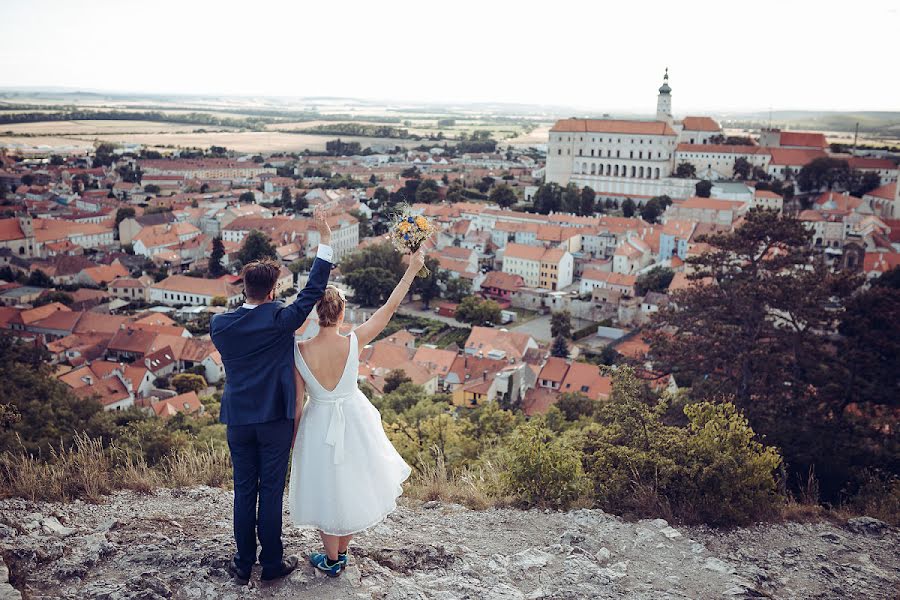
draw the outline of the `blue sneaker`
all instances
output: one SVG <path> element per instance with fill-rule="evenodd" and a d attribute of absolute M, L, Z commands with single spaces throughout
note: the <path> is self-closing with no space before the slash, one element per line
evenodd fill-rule
<path fill-rule="evenodd" d="M 343 564 L 343 568 L 346 569 L 349 565 L 349 550 L 347 551 L 342 553 L 338 552 L 338 558 Z"/>
<path fill-rule="evenodd" d="M 337 562 L 331 563 L 326 554 L 322 553 L 312 553 L 309 558 L 310 564 L 323 573 L 330 577 L 338 577 L 343 570 L 345 565 L 345 563 L 339 558 Z"/>

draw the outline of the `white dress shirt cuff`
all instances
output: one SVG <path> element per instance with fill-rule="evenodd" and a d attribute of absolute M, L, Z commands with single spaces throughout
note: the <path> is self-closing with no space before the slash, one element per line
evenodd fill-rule
<path fill-rule="evenodd" d="M 320 258 L 328 262 L 333 264 L 334 260 L 333 259 L 334 253 L 333 249 L 330 245 L 320 244 L 319 243 L 317 253 L 317 258 Z"/>

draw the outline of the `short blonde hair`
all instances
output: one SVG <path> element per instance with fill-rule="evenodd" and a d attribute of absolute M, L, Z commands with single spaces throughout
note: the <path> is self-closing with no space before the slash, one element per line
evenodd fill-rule
<path fill-rule="evenodd" d="M 317 302 L 316 307 L 320 327 L 331 327 L 335 326 L 344 310 L 346 304 L 343 292 L 333 285 L 328 285 L 321 299 Z"/>

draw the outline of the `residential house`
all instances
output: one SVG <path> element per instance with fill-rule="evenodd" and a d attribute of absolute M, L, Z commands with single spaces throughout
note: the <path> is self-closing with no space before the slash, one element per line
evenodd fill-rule
<path fill-rule="evenodd" d="M 223 298 L 227 306 L 236 306 L 243 301 L 243 288 L 235 277 L 226 275 L 216 279 L 207 279 L 178 275 L 172 275 L 161 281 L 153 284 L 149 287 L 149 300 L 153 303 L 164 304 L 172 306 L 183 305 L 211 305 L 214 298 Z"/>

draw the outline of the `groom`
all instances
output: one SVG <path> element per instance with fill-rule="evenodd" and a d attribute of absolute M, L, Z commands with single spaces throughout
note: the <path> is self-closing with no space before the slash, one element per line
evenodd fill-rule
<path fill-rule="evenodd" d="M 211 338 L 222 357 L 227 380 L 221 403 L 220 420 L 226 424 L 234 478 L 234 503 L 233 524 L 237 551 L 228 569 L 241 584 L 247 584 L 257 557 L 257 533 L 261 547 L 262 580 L 270 580 L 285 576 L 297 567 L 297 557 L 284 558 L 281 537 L 283 492 L 294 427 L 296 393 L 294 379 L 294 335 L 324 293 L 333 261 L 333 251 L 330 246 L 331 232 L 322 211 L 317 211 L 314 219 L 321 241 L 306 286 L 291 305 L 274 300 L 274 290 L 280 271 L 278 263 L 270 260 L 256 261 L 244 266 L 242 273 L 246 302 L 238 309 L 215 316 L 211 322 Z"/>

